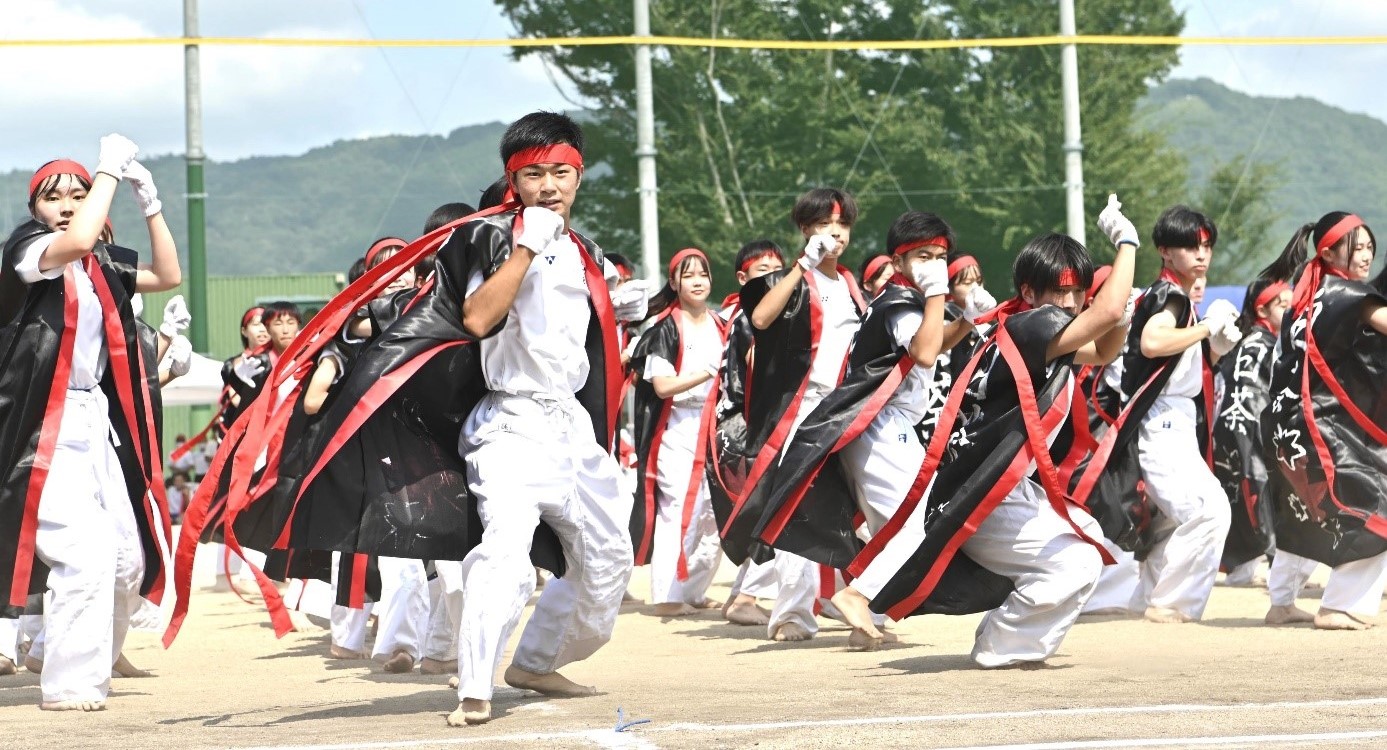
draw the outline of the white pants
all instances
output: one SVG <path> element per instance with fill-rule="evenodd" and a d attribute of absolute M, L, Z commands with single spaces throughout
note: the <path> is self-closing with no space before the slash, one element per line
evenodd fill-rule
<path fill-rule="evenodd" d="M 387 557 L 378 557 L 378 564 L 382 582 L 382 599 L 375 609 L 378 619 L 378 630 L 372 653 L 373 657 L 390 657 L 397 651 L 405 651 L 416 664 L 422 658 L 422 643 L 429 619 L 428 583 L 422 561 Z"/>
<path fill-rule="evenodd" d="M 768 626 L 768 634 L 771 638 L 783 624 L 794 623 L 812 635 L 817 634 L 818 626 L 814 610 L 819 593 L 819 566 L 805 558 L 776 549 L 773 564 L 774 574 L 778 587 Z M 792 442 L 800 424 L 814 409 L 824 396 L 813 389 L 807 389 L 802 399 L 791 429 L 785 439 L 783 446 L 788 446 Z"/>
<path fill-rule="evenodd" d="M 1141 575 L 1140 566 L 1131 552 L 1122 549 L 1106 538 L 1100 538 L 1105 548 L 1113 557 L 1116 563 L 1104 566 L 1095 589 L 1083 608 L 1084 612 L 1119 609 L 1131 611 L 1144 611 L 1144 598 L 1141 594 Z"/>
<path fill-rule="evenodd" d="M 1271 606 L 1294 606 L 1304 586 L 1319 564 L 1315 561 L 1278 549 L 1273 558 L 1268 575 L 1268 587 Z"/>
<path fill-rule="evenodd" d="M 49 568 L 49 598 L 45 603 L 44 627 L 46 646 L 41 684 L 44 701 L 102 701 L 108 693 L 112 666 L 121 651 L 132 613 L 140 606 L 139 590 L 144 570 L 144 557 L 134 511 L 110 437 L 112 433 L 105 397 L 98 389 L 90 392 L 69 390 L 48 478 L 39 501 L 36 554 Z"/>
<path fill-rule="evenodd" d="M 425 639 L 423 657 L 444 662 L 457 660 L 457 641 L 463 600 L 461 563 L 457 561 L 433 561 L 437 575 L 429 584 L 429 601 L 430 611 L 427 635 Z"/>
<path fill-rule="evenodd" d="M 1142 566 L 1142 590 L 1146 606 L 1174 610 L 1196 621 L 1202 616 L 1216 578 L 1231 519 L 1230 504 L 1221 485 L 1199 453 L 1194 402 L 1191 398 L 1159 397 L 1144 420 L 1138 438 L 1140 462 L 1147 493 L 1159 513 L 1152 522 L 1155 544 Z"/>
<path fill-rule="evenodd" d="M 1323 609 L 1345 612 L 1363 617 L 1375 617 L 1379 612 L 1384 589 L 1387 584 L 1387 551 L 1372 557 L 1338 565 L 1332 568 L 1321 599 L 1321 605 Z"/>
<path fill-rule="evenodd" d="M 548 582 L 521 637 L 511 663 L 528 672 L 548 675 L 567 663 L 587 658 L 610 639 L 634 559 L 628 527 L 632 498 L 619 492 L 619 468 L 615 458 L 594 440 L 591 419 L 574 398 L 556 403 L 494 392 L 484 397 L 469 417 L 459 441 L 484 529 L 481 543 L 462 562 L 464 598 L 458 641 L 459 698 L 491 700 L 493 680 L 509 638 L 535 588 L 535 574 L 529 556 L 534 531 L 542 519 L 556 531 L 563 547 L 567 570 L 564 577 Z"/>
<path fill-rule="evenodd" d="M 360 609 L 333 604 L 329 618 L 332 644 L 346 650 L 364 654 L 369 620 L 374 604 L 368 603 Z"/>
<path fill-rule="evenodd" d="M 706 478 L 701 479 L 687 533 L 681 537 L 687 493 L 697 450 L 702 406 L 671 408 L 658 453 L 656 514 L 651 559 L 652 604 L 673 603 L 702 604 L 721 559 L 721 551 L 717 525 L 712 512 Z M 686 561 L 687 578 L 681 581 L 677 575 L 681 549 Z"/>
<path fill-rule="evenodd" d="M 874 535 L 894 515 L 911 487 L 926 456 L 926 448 L 920 443 L 910 419 L 889 404 L 880 411 L 873 421 L 861 435 L 842 449 L 839 454 L 840 462 L 865 518 L 868 531 Z"/>
<path fill-rule="evenodd" d="M 1244 586 L 1252 585 L 1255 580 L 1257 571 L 1263 561 L 1263 557 L 1257 557 L 1238 566 L 1226 573 L 1225 580 L 1225 584 L 1230 585 Z"/>
<path fill-rule="evenodd" d="M 1015 588 L 1002 605 L 985 616 L 977 629 L 972 658 L 982 667 L 997 667 L 1022 662 L 1042 661 L 1055 653 L 1094 589 L 1104 563 L 1095 547 L 1082 540 L 1051 505 L 1042 488 L 1029 479 L 1024 479 L 981 524 L 976 532 L 962 545 L 962 552 L 989 570 L 1011 579 Z M 1098 524 L 1081 509 L 1070 504 L 1069 514 L 1092 539 L 1102 538 Z"/>
<path fill-rule="evenodd" d="M 744 594 L 759 599 L 775 599 L 778 595 L 778 583 L 775 576 L 774 562 L 769 562 L 762 564 L 748 559 L 741 565 L 733 582 L 730 597 L 734 598 L 739 595 Z"/>
<path fill-rule="evenodd" d="M 12 663 L 18 663 L 17 656 L 17 647 L 19 639 L 19 623 L 17 619 L 9 618 L 0 618 L 0 658 L 8 659 Z"/>

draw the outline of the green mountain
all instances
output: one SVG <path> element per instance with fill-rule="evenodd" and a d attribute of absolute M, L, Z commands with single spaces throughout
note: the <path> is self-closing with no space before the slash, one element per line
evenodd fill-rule
<path fill-rule="evenodd" d="M 1274 245 L 1263 252 L 1270 259 L 1300 224 L 1314 221 L 1330 210 L 1348 210 L 1361 214 L 1372 224 L 1375 210 L 1387 203 L 1387 155 L 1378 147 L 1387 140 L 1387 124 L 1370 116 L 1348 112 L 1305 97 L 1282 98 L 1250 96 L 1235 92 L 1208 79 L 1175 79 L 1153 88 L 1140 107 L 1142 125 L 1165 133 L 1169 141 L 1189 158 L 1192 193 L 1217 165 L 1236 158 L 1275 166 L 1278 175 L 1269 198 L 1276 221 L 1271 237 Z"/>

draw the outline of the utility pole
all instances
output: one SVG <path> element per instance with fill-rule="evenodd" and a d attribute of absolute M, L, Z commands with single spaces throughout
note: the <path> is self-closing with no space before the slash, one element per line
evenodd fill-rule
<path fill-rule="evenodd" d="M 1062 87 L 1064 118 L 1065 185 L 1066 201 L 1067 235 L 1086 246 L 1083 198 L 1082 140 L 1081 135 L 1077 51 L 1076 45 L 1071 43 L 1061 46 Z M 1074 0 L 1060 0 L 1060 36 L 1072 38 L 1076 35 Z"/>
<path fill-rule="evenodd" d="M 635 48 L 635 69 L 637 124 L 637 147 L 635 153 L 638 160 L 641 249 L 641 261 L 646 277 L 654 286 L 662 282 L 658 229 L 658 213 L 651 62 L 650 46 L 642 44 Z M 634 36 L 650 37 L 649 0 L 634 0 Z"/>
<path fill-rule="evenodd" d="M 210 345 L 209 338 L 205 233 L 205 192 L 203 171 L 204 165 L 200 87 L 200 52 L 198 44 L 185 44 L 185 78 L 186 164 L 187 178 L 186 191 L 188 234 L 188 298 L 191 320 L 191 342 L 195 351 L 204 354 L 209 353 Z M 184 0 L 184 37 L 190 39 L 198 38 L 198 0 Z"/>

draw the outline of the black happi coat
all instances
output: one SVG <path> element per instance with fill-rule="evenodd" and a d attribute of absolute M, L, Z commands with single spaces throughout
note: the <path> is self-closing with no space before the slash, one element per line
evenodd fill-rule
<path fill-rule="evenodd" d="M 312 467 L 302 482 L 290 524 L 289 548 L 358 552 L 411 559 L 461 560 L 480 542 L 482 527 L 467 481 L 465 463 L 458 453 L 459 435 L 467 416 L 486 392 L 476 341 L 462 328 L 462 307 L 467 281 L 474 271 L 489 279 L 510 255 L 517 212 L 512 210 L 459 225 L 438 253 L 434 286 L 363 351 L 334 404 L 323 416 L 320 438 L 312 451 Z M 585 259 L 594 310 L 586 336 L 591 375 L 577 396 L 593 420 L 595 441 L 611 449 L 620 379 L 608 369 L 619 362 L 615 324 L 600 267 L 601 248 L 574 234 Z M 565 561 L 556 534 L 544 523 L 538 527 L 531 554 L 536 563 L 562 575 Z"/>
<path fill-rule="evenodd" d="M 803 421 L 789 444 L 784 447 L 779 463 L 753 490 L 749 503 L 764 508 L 755 533 L 763 543 L 842 570 L 858 555 L 863 545 L 855 533 L 856 491 L 849 483 L 836 453 L 861 434 L 895 393 L 914 363 L 907 350 L 896 342 L 889 322 L 899 312 L 924 310 L 924 298 L 918 290 L 889 282 L 872 302 L 854 339 L 846 374 L 840 386 L 822 400 Z"/>
<path fill-rule="evenodd" d="M 941 419 L 940 429 L 948 428 L 947 439 L 936 434 L 929 447 L 926 461 L 907 500 L 849 568 L 849 573 L 858 576 L 908 520 L 917 502 L 927 502 L 924 541 L 871 602 L 871 608 L 899 620 L 914 614 L 965 614 L 990 610 L 1000 606 L 1013 589 L 1011 580 L 980 566 L 961 550 L 980 522 L 1026 477 L 1030 462 L 1039 459 L 1034 446 L 1044 446 L 1051 430 L 1059 428 L 1067 414 L 1072 355 L 1048 363 L 1044 356 L 1050 343 L 1073 318 L 1062 309 L 1049 306 L 1007 316 L 964 370 Z M 944 438 L 954 442 L 957 457 L 940 465 Z M 1023 390 L 1033 400 L 1038 416 L 1027 419 Z M 1062 492 L 1050 494 L 1051 503 L 1063 506 Z M 1018 371 L 1004 350 L 1023 366 Z M 962 420 L 962 429 L 955 429 L 954 420 Z"/>
<path fill-rule="evenodd" d="M 1365 305 L 1387 304 L 1387 297 L 1365 284 L 1327 275 L 1307 308 L 1298 315 L 1289 313 L 1281 331 L 1281 351 L 1271 377 L 1271 401 L 1262 418 L 1262 439 L 1267 465 L 1276 464 L 1266 488 L 1274 503 L 1276 548 L 1334 566 L 1387 552 L 1387 437 L 1382 434 L 1387 424 L 1387 339 L 1360 321 Z M 1311 356 L 1321 357 L 1325 367 L 1316 367 Z"/>
<path fill-rule="evenodd" d="M 1197 324 L 1195 307 L 1183 289 L 1169 277 L 1163 276 L 1137 301 L 1123 358 L 1122 388 L 1125 405 L 1099 447 L 1079 483 L 1073 498 L 1086 507 L 1102 527 L 1105 536 L 1123 549 L 1135 553 L 1138 559 L 1144 559 L 1154 542 L 1150 529 L 1154 509 L 1143 489 L 1137 437 L 1144 418 L 1167 384 L 1182 353 L 1160 358 L 1148 358 L 1141 353 L 1140 341 L 1143 330 L 1152 317 L 1170 307 L 1179 328 Z M 1212 356 L 1207 339 L 1201 342 L 1205 375 L 1204 392 L 1195 401 L 1199 453 L 1211 461 L 1212 369 Z"/>
<path fill-rule="evenodd" d="M 730 520 L 736 499 L 740 497 L 756 454 L 748 448 L 745 389 L 748 372 L 748 359 L 751 355 L 754 342 L 753 326 L 745 309 L 739 307 L 730 321 L 724 361 L 720 373 L 720 395 L 715 431 L 708 445 L 708 453 L 705 463 L 711 504 L 719 529 Z"/>
<path fill-rule="evenodd" d="M 1273 516 L 1272 504 L 1264 489 L 1269 475 L 1263 456 L 1260 424 L 1263 412 L 1270 400 L 1270 384 L 1276 341 L 1269 329 L 1255 325 L 1231 352 L 1221 359 L 1219 366 L 1225 384 L 1223 398 L 1214 425 L 1214 471 L 1231 503 L 1232 521 L 1224 548 L 1221 565 L 1228 570 L 1266 555 L 1274 549 Z"/>
<path fill-rule="evenodd" d="M 23 608 L 28 594 L 46 591 L 47 568 L 34 553 L 35 515 L 43 483 L 33 475 L 36 465 L 46 465 L 56 444 L 61 409 L 66 397 L 66 376 L 57 377 L 67 312 L 75 312 L 76 299 L 68 300 L 65 277 L 25 285 L 14 270 L 25 248 L 51 230 L 32 219 L 18 227 L 5 243 L 0 271 L 0 436 L 0 590 L 0 602 Z M 112 355 L 99 386 L 110 403 L 109 418 L 120 444 L 116 450 L 141 539 L 146 564 L 141 593 L 156 601 L 162 596 L 163 558 L 156 542 L 155 525 L 169 526 L 166 502 L 150 503 L 149 492 L 162 497 L 162 473 L 153 402 L 143 370 L 143 351 L 130 300 L 135 291 L 138 256 L 133 250 L 100 243 L 92 253 L 99 266 L 100 278 L 93 277 L 100 297 L 102 281 L 111 298 L 102 301 L 106 317 L 116 316 L 123 335 L 120 340 L 107 342 Z M 122 400 L 121 391 L 131 394 L 129 400 Z"/>
<path fill-rule="evenodd" d="M 971 331 L 953 348 L 941 352 L 936 362 L 933 381 L 926 397 L 928 399 L 924 416 L 915 429 L 922 443 L 929 444 L 953 383 L 983 339 L 975 329 Z M 945 309 L 945 323 L 956 321 L 962 317 L 962 310 L 952 302 L 948 302 Z"/>
<path fill-rule="evenodd" d="M 750 556 L 762 562 L 770 559 L 771 551 L 755 540 L 755 531 L 765 510 L 760 504 L 761 497 L 754 492 L 755 487 L 775 466 L 808 384 L 814 353 L 821 334 L 822 304 L 817 294 L 811 292 L 813 275 L 810 271 L 796 287 L 780 316 L 765 330 L 753 328 L 754 344 L 749 375 L 744 386 L 746 425 L 745 454 L 755 457 L 740 496 L 736 500 L 729 518 L 721 527 L 724 551 L 734 563 L 740 564 Z M 739 297 L 748 317 L 771 288 L 784 278 L 787 271 L 781 270 L 747 281 Z M 866 309 L 853 276 L 841 265 L 837 271 L 845 279 L 860 310 Z"/>

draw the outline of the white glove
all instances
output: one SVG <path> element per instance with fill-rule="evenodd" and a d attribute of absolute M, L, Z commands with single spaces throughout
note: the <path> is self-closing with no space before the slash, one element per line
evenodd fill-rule
<path fill-rule="evenodd" d="M 536 254 L 541 254 L 553 242 L 564 235 L 564 221 L 562 217 L 550 209 L 539 207 L 526 207 L 522 214 L 522 230 L 520 236 L 516 238 L 515 244 L 527 248 Z"/>
<path fill-rule="evenodd" d="M 1139 247 L 1139 237 L 1135 227 L 1132 223 L 1121 211 L 1122 204 L 1118 200 L 1116 194 L 1110 194 L 1107 205 L 1099 215 L 1097 221 L 1097 226 L 1110 240 L 1115 247 L 1125 242 Z"/>
<path fill-rule="evenodd" d="M 1218 357 L 1222 357 L 1228 354 L 1237 344 L 1241 339 L 1243 335 L 1235 323 L 1230 322 L 1224 326 L 1218 334 L 1210 336 L 1210 346 L 1213 353 Z"/>
<path fill-rule="evenodd" d="M 1122 316 L 1118 322 L 1118 327 L 1125 327 L 1130 325 L 1134 315 L 1135 305 L 1137 301 L 1142 295 L 1142 290 L 1133 288 L 1129 294 L 1128 300 Z"/>
<path fill-rule="evenodd" d="M 101 138 L 96 172 L 105 173 L 114 177 L 118 180 L 123 178 L 127 168 L 133 161 L 138 151 L 138 147 L 129 139 L 117 134 L 111 134 Z"/>
<path fill-rule="evenodd" d="M 1204 321 L 1210 330 L 1211 338 L 1222 333 L 1229 328 L 1234 328 L 1239 315 L 1237 310 L 1228 300 L 1218 299 L 1211 303 L 1205 316 Z"/>
<path fill-rule="evenodd" d="M 237 378 L 252 388 L 256 386 L 255 378 L 259 376 L 264 372 L 265 368 L 263 364 L 258 357 L 247 356 L 242 358 L 232 369 Z"/>
<path fill-rule="evenodd" d="M 644 319 L 648 311 L 647 282 L 643 280 L 630 280 L 611 294 L 615 316 L 619 321 L 630 322 Z"/>
<path fill-rule="evenodd" d="M 998 302 L 982 285 L 976 285 L 970 291 L 967 297 L 963 312 L 965 318 L 971 325 L 985 314 L 996 308 Z"/>
<path fill-rule="evenodd" d="M 172 340 L 188 328 L 192 318 L 182 295 L 177 295 L 169 300 L 164 309 L 162 322 L 159 328 L 159 332 Z"/>
<path fill-rule="evenodd" d="M 947 262 L 942 258 L 931 259 L 912 263 L 911 269 L 913 281 L 926 297 L 932 297 L 947 294 L 949 290 Z"/>
<path fill-rule="evenodd" d="M 142 295 L 137 292 L 131 298 L 131 304 L 133 316 L 138 318 L 142 315 L 143 309 L 143 302 Z"/>
<path fill-rule="evenodd" d="M 157 196 L 157 189 L 154 183 L 152 175 L 148 169 L 136 161 L 131 161 L 125 171 L 124 179 L 129 181 L 134 191 L 136 199 L 147 218 L 162 212 L 162 205 Z"/>
<path fill-rule="evenodd" d="M 816 234 L 808 240 L 800 257 L 797 262 L 806 272 L 816 268 L 823 260 L 825 256 L 837 247 L 837 240 L 830 234 Z"/>
<path fill-rule="evenodd" d="M 186 337 L 179 335 L 173 338 L 166 352 L 166 357 L 170 365 L 170 373 L 175 377 L 180 377 L 187 374 L 190 370 L 192 353 L 192 345 Z"/>

